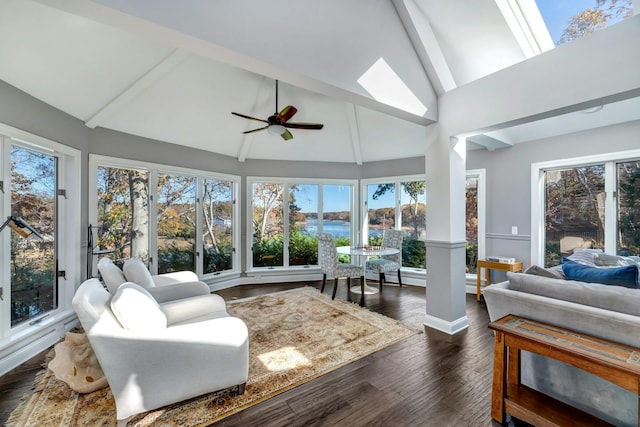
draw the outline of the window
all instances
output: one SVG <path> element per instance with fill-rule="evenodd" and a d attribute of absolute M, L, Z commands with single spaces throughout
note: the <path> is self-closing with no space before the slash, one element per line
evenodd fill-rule
<path fill-rule="evenodd" d="M 568 2 L 560 2 L 556 0 L 535 0 L 538 8 L 552 39 L 556 45 L 565 44 L 633 16 L 633 0 L 579 0 Z"/>
<path fill-rule="evenodd" d="M 304 268 L 318 264 L 316 233 L 326 232 L 334 235 L 337 245 L 349 245 L 353 236 L 351 219 L 355 208 L 353 201 L 353 182 L 338 182 L 330 180 L 317 181 L 313 180 L 248 178 L 247 187 L 251 193 L 250 230 L 252 252 L 250 264 L 252 268 L 263 268 L 270 269 L 294 267 Z M 341 261 L 347 261 L 348 257 L 341 257 Z"/>
<path fill-rule="evenodd" d="M 581 248 L 597 248 L 609 253 L 637 255 L 640 251 L 640 221 L 638 196 L 640 188 L 640 150 L 534 164 L 532 170 L 532 264 L 550 266 L 559 264 L 562 258 Z"/>
<path fill-rule="evenodd" d="M 403 267 L 421 269 L 426 268 L 426 249 L 424 244 L 426 237 L 426 188 L 424 177 L 413 176 L 409 177 L 386 178 L 378 180 L 368 180 L 363 182 L 364 194 L 362 198 L 366 200 L 367 216 L 364 226 L 366 241 L 369 245 L 381 245 L 384 229 L 400 229 L 404 231 L 405 236 L 403 240 L 402 261 Z"/>
<path fill-rule="evenodd" d="M 96 223 L 98 231 L 97 245 L 93 250 L 109 254 L 113 261 L 121 266 L 128 257 L 135 257 L 148 264 L 149 256 L 149 171 L 106 166 L 98 166 L 96 171 L 97 177 L 97 219 Z"/>
<path fill-rule="evenodd" d="M 561 257 L 569 255 L 579 248 L 591 248 L 604 249 L 604 241 L 605 165 L 599 164 L 565 169 L 545 171 L 545 267 L 561 264 Z"/>
<path fill-rule="evenodd" d="M 0 297 L 0 346 L 9 354 L 28 347 L 40 348 L 32 345 L 36 340 L 48 346 L 54 342 L 43 338 L 74 316 L 71 301 L 75 287 L 80 279 L 79 237 L 80 209 L 80 152 L 64 145 L 0 124 L 0 214 L 0 225 L 10 216 L 20 217 L 41 235 L 42 239 L 33 235 L 25 239 L 8 226 L 0 234 Z M 40 323 L 46 317 L 46 322 Z"/>
<path fill-rule="evenodd" d="M 228 180 L 205 178 L 203 182 L 203 268 L 203 274 L 219 274 L 224 271 L 234 269 L 234 219 L 235 215 L 234 182 Z"/>
<path fill-rule="evenodd" d="M 96 175 L 94 198 L 90 205 L 95 211 L 89 215 L 95 219 L 97 235 L 94 253 L 110 257 L 120 265 L 129 257 L 136 257 L 147 263 L 151 272 L 157 274 L 179 271 L 192 271 L 201 276 L 237 272 L 237 264 L 234 260 L 237 238 L 235 224 L 239 221 L 235 201 L 239 178 L 223 176 L 160 165 L 153 165 L 92 155 L 90 168 Z"/>
<path fill-rule="evenodd" d="M 48 153 L 42 153 L 12 143 L 10 156 L 11 168 L 11 215 L 20 217 L 37 230 L 43 237 L 42 241 L 21 238 L 16 232 L 11 232 L 10 257 L 11 309 L 11 326 L 27 321 L 57 308 L 57 288 L 55 266 L 57 248 L 56 221 L 57 157 Z"/>
<path fill-rule="evenodd" d="M 196 245 L 196 201 L 197 179 L 192 176 L 159 173 L 158 177 L 156 210 L 157 208 L 157 240 L 158 262 L 158 274 L 180 271 L 196 271 L 195 263 Z"/>
<path fill-rule="evenodd" d="M 466 224 L 465 222 L 467 244 L 466 249 L 466 273 L 471 276 L 474 281 L 477 273 L 477 260 L 485 258 L 485 176 L 486 174 L 484 169 L 468 170 L 466 173 Z"/>

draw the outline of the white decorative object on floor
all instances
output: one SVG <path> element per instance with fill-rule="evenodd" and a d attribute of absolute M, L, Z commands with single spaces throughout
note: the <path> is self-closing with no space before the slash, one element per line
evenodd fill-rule
<path fill-rule="evenodd" d="M 89 393 L 108 386 L 107 380 L 85 334 L 81 333 L 67 332 L 64 341 L 60 342 L 55 345 L 55 357 L 49 362 L 48 367 L 55 375 L 59 379 L 68 384 L 71 389 L 79 393 Z"/>

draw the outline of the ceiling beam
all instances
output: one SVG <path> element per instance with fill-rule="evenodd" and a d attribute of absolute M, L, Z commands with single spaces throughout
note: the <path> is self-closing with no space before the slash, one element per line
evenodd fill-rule
<path fill-rule="evenodd" d="M 441 95 L 446 92 L 455 89 L 457 85 L 434 33 L 431 25 L 421 9 L 415 4 L 414 0 L 393 0 L 393 3 L 426 73 L 437 94 Z"/>
<path fill-rule="evenodd" d="M 127 14 L 94 1 L 84 0 L 34 0 L 40 3 L 114 27 L 120 28 L 170 46 L 174 46 L 186 51 L 205 57 L 264 76 L 286 82 L 292 85 L 328 96 L 340 100 L 363 106 L 367 108 L 424 126 L 428 126 L 436 121 L 436 117 L 423 117 L 386 104 L 370 97 L 266 61 L 255 58 L 203 39 Z"/>
<path fill-rule="evenodd" d="M 148 88 L 156 83 L 176 66 L 191 55 L 187 52 L 183 51 L 179 49 L 175 49 L 168 55 L 133 82 L 120 93 L 91 116 L 85 123 L 86 127 L 93 128 L 100 125 L 102 121 L 121 108 L 129 103 L 136 97 Z"/>
<path fill-rule="evenodd" d="M 493 151 L 497 149 L 512 147 L 512 144 L 507 143 L 498 139 L 482 134 L 477 135 L 469 136 L 465 139 L 468 141 L 480 145 L 484 147 L 489 151 Z"/>
<path fill-rule="evenodd" d="M 349 129 L 350 133 L 350 139 L 354 156 L 355 163 L 358 165 L 363 165 L 362 154 L 362 149 L 359 131 L 357 116 L 357 106 L 352 104 L 346 104 L 346 115 Z"/>

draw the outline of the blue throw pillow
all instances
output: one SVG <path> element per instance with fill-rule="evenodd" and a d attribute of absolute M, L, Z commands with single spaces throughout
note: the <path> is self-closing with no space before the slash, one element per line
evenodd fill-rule
<path fill-rule="evenodd" d="M 598 283 L 612 285 L 623 286 L 629 288 L 637 288 L 638 269 L 638 265 L 632 265 L 620 267 L 608 268 L 604 268 L 586 265 L 564 258 L 562 260 L 562 269 L 567 279 L 593 283 Z"/>

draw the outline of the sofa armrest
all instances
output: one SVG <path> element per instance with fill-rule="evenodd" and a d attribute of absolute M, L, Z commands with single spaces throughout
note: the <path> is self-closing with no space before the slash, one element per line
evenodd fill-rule
<path fill-rule="evenodd" d="M 223 317 L 228 316 L 226 309 L 226 304 L 223 298 L 218 295 L 213 294 L 209 294 L 161 303 L 160 308 L 165 315 L 169 326 L 179 323 L 205 316 L 218 317 Z"/>
<path fill-rule="evenodd" d="M 159 286 L 147 288 L 147 290 L 159 304 L 170 301 L 211 294 L 208 285 L 202 282 L 196 281 L 195 282 L 177 283 L 169 285 Z"/>
<path fill-rule="evenodd" d="M 199 280 L 198 276 L 194 272 L 188 271 L 178 271 L 180 272 L 175 272 L 156 275 L 153 275 L 152 278 L 156 286 L 162 286 L 186 282 L 195 282 Z"/>
<path fill-rule="evenodd" d="M 109 327 L 96 327 L 87 334 L 111 388 L 116 401 L 117 418 L 121 420 L 138 413 L 246 382 L 248 374 L 248 330 L 243 321 L 233 317 L 224 317 L 195 323 L 168 327 L 158 330 L 135 331 Z"/>

